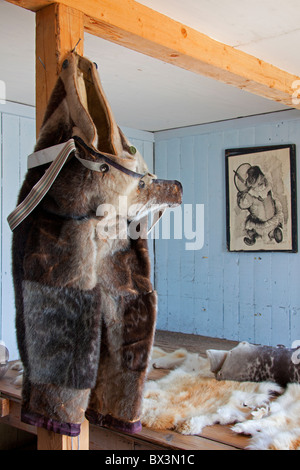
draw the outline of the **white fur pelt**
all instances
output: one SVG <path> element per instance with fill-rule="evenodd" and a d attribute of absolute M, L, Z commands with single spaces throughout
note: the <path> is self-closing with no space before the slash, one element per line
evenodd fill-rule
<path fill-rule="evenodd" d="M 250 443 L 249 448 L 255 450 L 300 450 L 300 384 L 289 384 L 281 397 L 274 401 L 265 409 L 254 411 L 252 420 L 246 421 L 242 423 L 238 423 L 231 429 L 238 433 L 247 434 L 252 436 Z"/>
<path fill-rule="evenodd" d="M 18 371 L 17 372 L 17 374 L 12 381 L 12 382 L 17 388 L 22 387 L 23 379 L 23 365 L 21 361 L 19 360 L 15 362 L 10 366 L 11 371 L 12 370 Z"/>
<path fill-rule="evenodd" d="M 232 430 L 236 432 L 251 435 L 248 448 L 261 450 L 270 449 L 286 450 L 291 449 L 300 449 L 300 384 L 290 384 L 285 390 L 275 383 L 267 382 L 256 383 L 252 382 L 216 381 L 210 369 L 209 360 L 194 353 L 190 353 L 183 349 L 168 353 L 159 348 L 153 348 L 151 364 L 155 368 L 172 369 L 168 375 L 158 380 L 147 382 L 144 395 L 142 414 L 142 422 L 144 426 L 160 430 L 173 429 L 180 433 L 188 435 L 200 434 L 205 426 L 216 424 L 234 424 Z"/>

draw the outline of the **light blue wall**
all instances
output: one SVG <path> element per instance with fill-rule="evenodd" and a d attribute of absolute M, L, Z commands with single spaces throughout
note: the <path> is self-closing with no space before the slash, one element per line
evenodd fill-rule
<path fill-rule="evenodd" d="M 9 350 L 11 360 L 18 358 L 18 354 L 15 335 L 15 317 L 14 294 L 11 271 L 11 245 L 12 235 L 6 219 L 9 214 L 16 206 L 18 192 L 23 180 L 27 165 L 27 155 L 32 153 L 35 140 L 35 111 L 32 107 L 12 103 L 0 104 L 0 131 L 1 141 L 0 152 L 2 180 L 1 181 L 1 254 L 1 275 L 0 296 L 1 300 L 0 309 L 0 337 L 5 343 Z"/>
<path fill-rule="evenodd" d="M 154 172 L 154 134 L 150 132 L 131 129 L 131 128 L 122 127 L 122 130 L 132 145 L 136 147 L 144 159 L 147 165 L 150 172 Z M 154 242 L 150 237 L 148 246 L 151 263 L 151 280 L 154 285 Z"/>
<path fill-rule="evenodd" d="M 287 253 L 229 253 L 226 249 L 225 163 L 224 151 L 228 148 L 244 147 L 288 143 L 295 143 L 300 153 L 300 115 L 298 111 L 286 112 L 155 133 L 155 173 L 162 178 L 178 179 L 183 184 L 184 192 L 183 204 L 204 204 L 204 247 L 197 251 L 187 251 L 185 246 L 187 239 L 155 240 L 155 280 L 159 298 L 158 329 L 190 333 L 235 340 L 241 340 L 272 345 L 283 344 L 290 346 L 293 340 L 300 339 L 300 255 Z M 300 164 L 298 157 L 298 183 Z M 298 219 L 300 205 L 298 196 Z"/>

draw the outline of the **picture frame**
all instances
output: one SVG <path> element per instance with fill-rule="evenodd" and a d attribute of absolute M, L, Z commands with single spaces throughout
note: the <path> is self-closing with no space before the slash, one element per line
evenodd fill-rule
<path fill-rule="evenodd" d="M 255 252 L 259 251 L 288 252 L 296 253 L 298 249 L 297 222 L 296 157 L 296 148 L 295 144 L 229 149 L 225 150 L 226 173 L 226 217 L 227 249 L 231 252 Z"/>

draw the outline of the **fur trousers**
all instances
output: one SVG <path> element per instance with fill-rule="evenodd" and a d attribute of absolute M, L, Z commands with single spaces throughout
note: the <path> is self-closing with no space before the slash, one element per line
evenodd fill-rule
<path fill-rule="evenodd" d="M 75 153 L 66 161 L 59 174 L 41 201 L 13 232 L 13 274 L 15 291 L 17 340 L 24 371 L 22 418 L 24 422 L 71 436 L 77 436 L 85 414 L 92 423 L 134 432 L 142 428 L 139 420 L 144 383 L 154 335 L 156 319 L 156 295 L 151 284 L 150 262 L 146 237 L 105 237 L 98 229 L 103 216 L 97 216 L 97 208 L 107 204 L 119 211 L 115 224 L 123 217 L 126 226 L 133 216 L 119 210 L 119 197 L 126 197 L 129 205 L 139 203 L 140 211 L 144 210 L 138 222 L 147 216 L 152 204 L 164 208 L 181 204 L 182 189 L 180 183 L 160 180 L 150 173 L 144 160 L 119 129 L 101 85 L 95 64 L 72 51 L 63 62 L 61 72 L 49 101 L 35 149 L 36 152 L 66 142 L 75 137 L 80 138 L 84 146 L 77 144 Z M 49 164 L 42 163 L 28 170 L 19 195 L 18 205 L 24 200 L 49 169 Z M 105 159 L 109 162 L 102 166 L 105 170 L 93 171 L 78 160 L 84 160 L 90 164 Z"/>
<path fill-rule="evenodd" d="M 23 308 L 17 312 L 17 330 L 21 357 L 24 366 L 22 420 L 26 423 L 44 427 L 55 432 L 75 437 L 80 431 L 80 424 L 86 416 L 91 423 L 111 427 L 131 433 L 138 432 L 141 428 L 140 419 L 140 410 L 146 371 L 153 341 L 156 319 L 156 295 L 155 291 L 141 292 L 136 292 L 119 295 L 108 291 L 100 285 L 91 290 L 82 290 L 77 288 L 52 286 L 36 281 L 28 279 L 22 281 L 22 294 Z M 127 257 L 135 256 L 141 247 L 145 248 L 143 240 L 137 240 L 134 248 L 128 250 Z M 18 238 L 17 230 L 14 238 Z"/>

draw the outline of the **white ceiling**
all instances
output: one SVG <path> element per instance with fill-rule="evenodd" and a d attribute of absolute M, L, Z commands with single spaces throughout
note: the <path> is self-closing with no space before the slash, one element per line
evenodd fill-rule
<path fill-rule="evenodd" d="M 193 125 L 251 115 L 288 109 L 287 107 L 213 80 L 192 73 L 90 35 L 85 33 L 85 55 L 97 63 L 102 83 L 119 125 L 152 131 Z M 252 0 L 248 2 L 242 0 L 140 0 L 141 3 L 202 32 L 216 39 L 253 55 L 283 69 L 300 76 L 300 55 L 297 48 L 300 43 L 300 0 Z M 6 83 L 6 99 L 35 106 L 35 14 L 0 0 L 0 79 Z"/>

